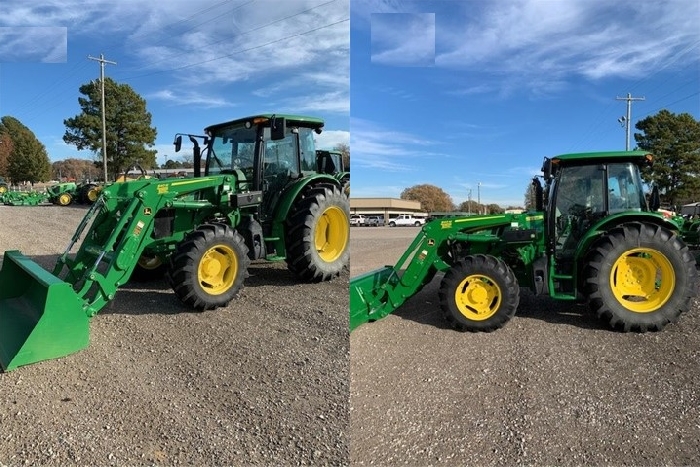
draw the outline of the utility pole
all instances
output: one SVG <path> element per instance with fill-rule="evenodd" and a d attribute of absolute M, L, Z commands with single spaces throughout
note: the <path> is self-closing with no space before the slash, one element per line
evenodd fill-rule
<path fill-rule="evenodd" d="M 101 94 L 101 105 L 102 127 L 102 153 L 103 161 L 104 179 L 104 183 L 107 183 L 107 164 L 106 141 L 106 130 L 105 107 L 104 77 L 104 67 L 105 63 L 116 65 L 116 62 L 107 60 L 105 59 L 102 53 L 99 58 L 88 56 L 89 60 L 94 60 L 100 62 L 100 72 Z"/>
<path fill-rule="evenodd" d="M 468 215 L 471 216 L 471 211 L 472 193 L 472 189 L 469 189 L 468 192 Z"/>
<path fill-rule="evenodd" d="M 627 108 L 626 117 L 622 117 L 617 121 L 625 125 L 626 129 L 626 151 L 630 151 L 630 133 L 631 111 L 631 105 L 632 101 L 642 101 L 646 99 L 644 97 L 638 98 L 632 97 L 630 93 L 628 93 L 627 97 L 616 97 L 616 100 L 627 100 Z"/>
<path fill-rule="evenodd" d="M 477 186 L 477 190 L 478 202 L 477 200 L 478 206 L 477 205 L 479 213 L 480 215 L 481 213 L 481 209 L 480 194 L 480 190 L 481 182 L 478 182 Z"/>

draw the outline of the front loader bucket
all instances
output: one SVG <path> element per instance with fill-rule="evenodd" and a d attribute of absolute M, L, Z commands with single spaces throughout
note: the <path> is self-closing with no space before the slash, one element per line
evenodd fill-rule
<path fill-rule="evenodd" d="M 10 371 L 20 366 L 44 360 L 65 356 L 87 347 L 89 339 L 89 319 L 83 310 L 82 301 L 74 291 L 71 285 L 61 280 L 42 268 L 18 251 L 6 251 L 0 275 L 0 365 L 4 371 Z"/>
<path fill-rule="evenodd" d="M 390 266 L 385 267 L 356 277 L 350 280 L 350 316 L 349 318 L 351 331 L 363 323 L 380 319 L 391 313 L 396 308 L 390 304 L 392 296 L 386 286 L 396 277 L 394 268 Z"/>

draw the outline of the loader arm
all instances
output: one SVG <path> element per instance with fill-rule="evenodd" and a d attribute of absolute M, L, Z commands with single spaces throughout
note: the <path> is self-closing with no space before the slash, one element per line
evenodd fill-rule
<path fill-rule="evenodd" d="M 232 174 L 194 179 L 176 179 L 165 181 L 149 179 L 113 184 L 104 188 L 100 197 L 91 207 L 79 225 L 64 253 L 59 257 L 51 274 L 18 251 L 6 251 L 0 278 L 0 366 L 6 371 L 28 364 L 67 355 L 87 347 L 89 338 L 89 318 L 98 313 L 115 295 L 118 288 L 128 281 L 141 255 L 148 246 L 157 242 L 174 244 L 199 223 L 208 219 L 225 217 L 228 210 L 221 208 L 235 200 L 230 196 L 236 181 Z M 173 208 L 189 223 L 166 239 L 153 237 L 156 214 L 161 210 Z M 80 242 L 76 254 L 70 252 Z"/>
<path fill-rule="evenodd" d="M 352 278 L 350 282 L 350 331 L 364 323 L 378 320 L 390 314 L 429 283 L 437 272 L 449 269 L 457 256 L 452 246 L 466 244 L 473 245 L 474 251 L 490 251 L 498 248 L 503 242 L 499 235 L 493 232 L 511 225 L 513 215 L 496 215 L 492 216 L 462 217 L 436 219 L 426 224 L 398 261 L 395 266 L 389 266 Z"/>

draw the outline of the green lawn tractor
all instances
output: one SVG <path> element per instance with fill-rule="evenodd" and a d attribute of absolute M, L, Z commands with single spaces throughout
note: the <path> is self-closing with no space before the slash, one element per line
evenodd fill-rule
<path fill-rule="evenodd" d="M 114 298 L 118 288 L 137 275 L 140 280 L 165 275 L 176 296 L 190 309 L 207 310 L 227 305 L 242 288 L 250 261 L 258 259 L 285 260 L 289 270 L 304 281 L 330 280 L 348 266 L 349 222 L 349 203 L 336 179 L 316 171 L 314 134 L 321 131 L 324 122 L 316 117 L 260 115 L 207 127 L 205 136 L 187 135 L 194 145 L 195 177 L 186 179 L 144 179 L 106 185 L 79 225 L 70 243 L 50 273 L 17 251 L 6 251 L 0 276 L 0 364 L 5 371 L 38 361 L 64 356 L 87 347 L 89 334 L 89 320 Z M 204 142 L 205 160 L 201 171 L 200 140 Z M 182 135 L 177 135 L 175 145 L 178 151 L 182 145 Z"/>
<path fill-rule="evenodd" d="M 427 223 L 398 263 L 351 279 L 350 286 L 350 328 L 354 329 L 363 323 L 387 316 L 432 280 L 437 273 L 443 273 L 439 290 L 439 302 L 444 317 L 453 328 L 463 331 L 492 331 L 505 325 L 514 315 L 518 306 L 521 286 L 555 299 L 587 302 L 591 310 L 614 330 L 640 332 L 661 330 L 688 309 L 696 288 L 696 262 L 680 235 L 678 225 L 658 214 L 659 190 L 653 189 L 648 203 L 643 191 L 640 168 L 653 162 L 653 156 L 642 151 L 562 154 L 543 162 L 544 188 L 537 177 L 533 180 L 537 201 L 536 211 L 517 214 L 445 217 Z"/>
<path fill-rule="evenodd" d="M 345 167 L 345 166 L 341 152 L 337 151 L 317 150 L 317 172 L 333 175 L 338 180 L 339 180 L 343 188 L 343 191 L 349 198 L 350 194 L 350 174 L 349 167 Z"/>
<path fill-rule="evenodd" d="M 78 187 L 76 182 L 64 182 L 46 187 L 46 192 L 48 196 L 48 202 L 62 206 L 67 206 L 71 204 L 76 200 L 78 193 Z"/>
<path fill-rule="evenodd" d="M 85 204 L 93 204 L 99 196 L 103 186 L 88 181 L 83 183 L 69 182 L 60 183 L 47 187 L 46 190 L 49 202 L 62 206 L 67 206 L 74 203 Z"/>

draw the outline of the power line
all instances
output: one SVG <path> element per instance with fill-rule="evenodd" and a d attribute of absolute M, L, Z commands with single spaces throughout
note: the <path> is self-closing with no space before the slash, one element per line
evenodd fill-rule
<path fill-rule="evenodd" d="M 156 71 L 140 75 L 123 78 L 124 81 L 137 79 L 159 74 L 173 72 L 216 61 L 219 60 L 232 57 L 238 54 L 251 51 L 271 45 L 293 37 L 306 35 L 319 30 L 334 26 L 341 23 L 349 21 L 349 17 L 341 20 L 300 33 L 291 34 L 272 41 L 245 49 L 241 49 L 228 54 L 209 59 L 175 68 Z"/>
<path fill-rule="evenodd" d="M 621 117 L 618 121 L 625 124 L 626 130 L 626 151 L 630 151 L 630 133 L 631 111 L 631 105 L 632 101 L 642 101 L 646 99 L 644 97 L 638 98 L 633 98 L 629 92 L 626 98 L 616 97 L 616 100 L 627 100 L 627 110 L 626 117 Z"/>
<path fill-rule="evenodd" d="M 666 108 L 683 101 L 700 94 L 700 90 L 690 94 L 686 96 L 676 100 L 668 104 L 666 104 L 652 111 L 648 112 L 640 117 L 644 117 L 651 114 L 659 111 Z"/>
<path fill-rule="evenodd" d="M 337 1 L 338 0 L 331 0 L 326 2 L 296 13 L 249 30 L 236 35 L 238 37 L 243 36 L 289 19 L 296 17 Z M 203 46 L 180 53 L 166 57 L 156 61 L 152 61 L 148 63 L 148 67 L 166 61 L 171 61 L 175 58 L 185 55 L 191 54 L 193 52 L 211 47 L 211 46 L 232 39 L 227 37 L 220 40 L 203 45 Z M 143 66 L 133 71 L 135 71 L 144 68 Z"/>

